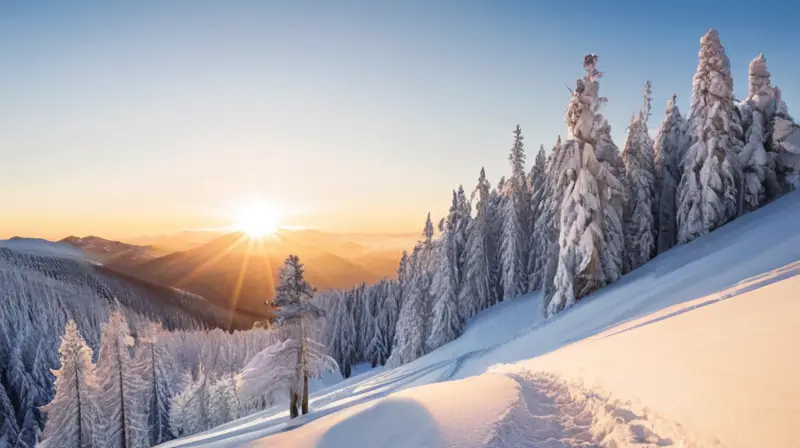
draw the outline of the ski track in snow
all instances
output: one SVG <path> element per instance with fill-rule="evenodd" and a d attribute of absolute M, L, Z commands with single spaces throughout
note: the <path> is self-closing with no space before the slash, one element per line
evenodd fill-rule
<path fill-rule="evenodd" d="M 517 382 L 520 392 L 517 401 L 496 424 L 492 434 L 483 446 L 490 448 L 534 447 L 538 448 L 609 447 L 657 447 L 678 446 L 687 448 L 696 446 L 683 431 L 680 426 L 654 415 L 649 415 L 646 409 L 633 411 L 630 404 L 614 400 L 600 393 L 566 381 L 553 374 L 521 370 L 504 374 Z"/>

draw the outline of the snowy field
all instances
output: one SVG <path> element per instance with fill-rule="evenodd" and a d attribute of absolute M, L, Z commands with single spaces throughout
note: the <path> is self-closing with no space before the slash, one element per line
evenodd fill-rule
<path fill-rule="evenodd" d="M 800 358 L 795 347 L 800 336 L 800 242 L 800 193 L 794 193 L 691 243 L 675 248 L 547 322 L 542 320 L 538 295 L 533 294 L 499 304 L 475 317 L 462 337 L 407 365 L 391 370 L 367 370 L 335 385 L 326 380 L 312 396 L 311 414 L 289 421 L 285 404 L 197 435 L 161 445 L 167 447 L 527 447 L 658 447 L 800 447 Z"/>

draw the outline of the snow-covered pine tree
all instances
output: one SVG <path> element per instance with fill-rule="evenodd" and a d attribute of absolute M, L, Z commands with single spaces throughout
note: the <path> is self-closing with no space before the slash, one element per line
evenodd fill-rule
<path fill-rule="evenodd" d="M 142 390 L 143 395 L 142 401 L 147 419 L 150 446 L 165 442 L 174 438 L 170 430 L 169 417 L 170 404 L 174 396 L 180 392 L 180 383 L 173 357 L 164 345 L 159 343 L 158 338 L 164 332 L 160 324 L 150 323 L 139 330 L 138 339 L 134 359 L 136 374 L 140 376 L 143 385 Z"/>
<path fill-rule="evenodd" d="M 384 278 L 377 284 L 377 298 L 378 302 L 376 304 L 377 314 L 375 318 L 376 333 L 380 335 L 380 340 L 376 343 L 380 350 L 377 357 L 379 365 L 383 366 L 391 353 L 393 337 L 398 313 L 397 302 L 396 281 Z"/>
<path fill-rule="evenodd" d="M 742 168 L 742 184 L 743 212 L 749 212 L 755 210 L 764 204 L 767 199 L 767 184 L 772 185 L 772 197 L 776 197 L 780 189 L 778 185 L 775 169 L 775 163 L 765 146 L 767 142 L 767 113 L 775 114 L 774 89 L 770 87 L 769 74 L 763 52 L 751 62 L 749 68 L 749 91 L 748 96 L 739 106 L 745 143 L 739 156 L 739 161 Z"/>
<path fill-rule="evenodd" d="M 525 158 L 522 131 L 518 124 L 514 131 L 514 143 L 510 152 L 509 159 L 512 169 L 512 175 L 509 181 L 507 198 L 502 210 L 503 224 L 500 248 L 501 266 L 501 280 L 503 287 L 503 300 L 508 299 L 522 295 L 527 289 L 527 265 L 528 241 L 530 222 L 530 196 L 528 192 L 527 182 L 524 170 Z"/>
<path fill-rule="evenodd" d="M 775 153 L 776 169 L 779 184 L 783 187 L 785 193 L 800 188 L 800 125 L 797 124 L 789 113 L 786 104 L 781 99 L 778 91 L 777 111 L 772 121 L 771 150 Z"/>
<path fill-rule="evenodd" d="M 175 396 L 172 401 L 170 408 L 170 431 L 177 437 L 188 436 L 208 429 L 209 425 L 208 411 L 209 397 L 209 391 L 208 382 L 205 370 L 202 364 L 198 368 L 197 376 L 193 381 L 189 382 L 181 393 Z"/>
<path fill-rule="evenodd" d="M 96 381 L 94 365 L 92 363 L 92 351 L 80 334 L 75 321 L 70 320 L 66 326 L 59 350 L 61 357 L 59 369 L 53 372 L 55 376 L 55 397 L 43 409 L 47 416 L 47 422 L 42 437 L 41 447 L 50 448 L 67 446 L 71 447 L 90 448 L 104 446 L 103 431 L 100 412 L 96 402 Z"/>
<path fill-rule="evenodd" d="M 209 427 L 215 427 L 234 420 L 238 419 L 240 415 L 240 407 L 238 393 L 238 385 L 233 375 L 222 375 L 210 385 L 208 397 L 209 401 L 208 405 Z"/>
<path fill-rule="evenodd" d="M 543 290 L 543 311 L 546 315 L 546 300 L 552 296 L 552 282 L 557 264 L 560 206 L 563 195 L 563 191 L 567 184 L 564 166 L 565 154 L 562 150 L 561 136 L 559 136 L 546 164 L 545 175 L 544 193 L 541 201 L 540 210 L 536 218 L 532 240 L 533 244 L 531 249 L 534 258 L 533 262 L 529 261 L 528 271 L 533 290 Z"/>
<path fill-rule="evenodd" d="M 491 240 L 492 236 L 489 212 L 490 190 L 490 185 L 486 177 L 484 168 L 481 169 L 477 185 L 471 196 L 471 200 L 476 200 L 476 214 L 469 230 L 465 250 L 465 257 L 464 276 L 458 299 L 459 305 L 464 312 L 464 319 L 468 320 L 482 310 L 497 302 L 496 291 L 493 285 L 491 261 L 494 246 Z"/>
<path fill-rule="evenodd" d="M 371 327 L 369 340 L 366 347 L 366 360 L 370 363 L 373 368 L 380 364 L 384 358 L 385 347 L 384 344 L 383 328 L 379 324 L 379 320 L 378 315 L 380 311 L 380 303 L 384 301 L 384 292 L 383 281 L 368 286 L 366 293 L 368 298 L 367 303 L 369 310 L 369 320 L 365 323 Z"/>
<path fill-rule="evenodd" d="M 598 144 L 599 126 L 604 120 L 598 119 L 598 108 L 604 101 L 598 97 L 599 83 L 597 79 L 601 74 L 596 70 L 597 56 L 588 54 L 584 59 L 584 66 L 588 74 L 578 82 L 568 107 L 566 119 L 570 139 L 564 145 L 563 150 L 568 184 L 561 204 L 560 215 L 559 255 L 553 283 L 553 294 L 548 301 L 548 314 L 552 315 L 573 304 L 580 298 L 605 284 L 606 274 L 603 270 L 602 250 L 604 243 L 603 229 L 604 215 L 602 198 L 608 181 L 613 179 L 603 164 L 596 159 L 594 145 Z"/>
<path fill-rule="evenodd" d="M 603 101 L 599 101 L 596 107 L 595 119 L 598 135 L 595 155 L 602 168 L 596 174 L 601 193 L 601 201 L 603 212 L 603 235 L 604 243 L 601 249 L 602 266 L 606 283 L 612 283 L 625 273 L 626 256 L 623 219 L 630 193 L 625 177 L 625 168 L 617 146 L 611 138 L 611 126 L 598 110 Z"/>
<path fill-rule="evenodd" d="M 788 113 L 786 105 L 781 98 L 781 93 L 778 88 L 771 85 L 770 75 L 764 55 L 762 53 L 749 64 L 749 91 L 747 99 L 740 105 L 743 126 L 745 130 L 745 145 L 740 158 L 744 167 L 745 177 L 745 209 L 753 209 L 755 201 L 758 195 L 756 182 L 763 171 L 763 182 L 764 198 L 758 202 L 770 201 L 800 185 L 800 129 Z M 762 156 L 761 147 L 766 150 Z"/>
<path fill-rule="evenodd" d="M 30 374 L 23 361 L 23 350 L 26 344 L 28 330 L 22 329 L 17 335 L 17 343 L 12 347 L 5 373 L 5 382 L 9 386 L 11 402 L 15 404 L 16 412 L 16 423 L 19 429 L 17 437 L 17 442 L 20 446 L 31 447 L 35 446 L 38 441 L 40 430 L 37 422 L 41 419 L 36 405 L 41 403 L 39 398 L 42 394 L 37 383 Z"/>
<path fill-rule="evenodd" d="M 104 439 L 102 446 L 126 448 L 149 446 L 147 419 L 142 401 L 143 382 L 135 367 L 130 355 L 130 349 L 133 343 L 125 316 L 121 310 L 115 310 L 109 316 L 109 321 L 101 327 L 100 347 L 98 351 L 97 374 L 99 391 L 97 403 L 103 415 Z"/>
<path fill-rule="evenodd" d="M 240 390 L 245 401 L 256 399 L 277 390 L 289 390 L 289 399 L 290 418 L 296 418 L 301 410 L 303 414 L 308 414 L 308 383 L 310 379 L 321 376 L 325 372 L 340 370 L 335 360 L 327 355 L 325 347 L 310 337 L 313 321 L 324 316 L 324 311 L 313 302 L 314 289 L 304 278 L 304 266 L 296 255 L 289 255 L 280 272 L 280 281 L 276 289 L 276 295 L 270 304 L 277 309 L 277 326 L 284 340 L 281 344 L 267 348 L 257 355 L 247 364 L 240 378 Z"/>
<path fill-rule="evenodd" d="M 651 259 L 653 255 L 655 245 L 654 228 L 653 201 L 655 182 L 652 141 L 649 136 L 647 122 L 650 110 L 650 82 L 645 83 L 645 98 L 643 110 L 636 116 L 632 117 L 622 157 L 624 162 L 627 181 L 630 191 L 630 195 L 625 220 L 625 238 L 627 246 L 628 268 L 632 270 L 637 268 Z"/>
<path fill-rule="evenodd" d="M 683 144 L 682 175 L 677 191 L 677 222 L 679 243 L 686 243 L 723 225 L 737 216 L 742 202 L 741 190 L 742 169 L 738 159 L 743 145 L 743 135 L 739 116 L 733 101 L 733 84 L 729 60 L 720 41 L 718 32 L 712 28 L 702 37 L 697 72 L 694 77 L 692 103 Z"/>
<path fill-rule="evenodd" d="M 542 242 L 535 239 L 539 237 L 536 233 L 536 229 L 538 218 L 542 212 L 541 208 L 545 198 L 547 188 L 546 183 L 546 158 L 544 145 L 540 145 L 535 161 L 528 175 L 528 180 L 530 199 L 530 211 L 529 240 L 526 264 L 527 282 L 528 291 L 533 291 L 539 289 L 538 274 L 535 272 L 536 268 L 536 253 Z"/>
<path fill-rule="evenodd" d="M 336 298 L 326 321 L 328 332 L 326 339 L 329 349 L 330 356 L 336 360 L 339 366 L 341 374 L 345 378 L 349 378 L 351 373 L 351 363 L 355 358 L 355 349 L 354 345 L 355 327 L 352 315 L 349 311 L 347 302 L 348 298 L 346 293 L 342 291 L 336 291 Z"/>
<path fill-rule="evenodd" d="M 439 253 L 437 268 L 431 284 L 431 293 L 433 300 L 431 323 L 431 331 L 427 338 L 427 351 L 431 351 L 454 339 L 460 334 L 463 327 L 462 313 L 459 309 L 458 296 L 460 287 L 459 276 L 460 263 L 459 230 L 461 209 L 458 194 L 453 190 L 451 207 L 438 245 Z"/>
<path fill-rule="evenodd" d="M 657 133 L 654 144 L 654 161 L 656 176 L 656 186 L 654 198 L 656 235 L 656 254 L 660 254 L 673 247 L 677 241 L 676 204 L 675 203 L 677 186 L 680 179 L 680 144 L 684 124 L 683 119 L 678 108 L 676 94 L 667 102 L 665 117 Z"/>
<path fill-rule="evenodd" d="M 416 245 L 409 259 L 409 271 L 408 286 L 404 294 L 404 298 L 397 325 L 392 353 L 386 363 L 391 367 L 395 367 L 411 361 L 425 354 L 431 303 L 431 299 L 432 267 L 436 258 L 433 253 L 436 247 L 433 242 L 433 226 L 429 212 L 427 217 L 423 233 L 423 240 Z"/>
<path fill-rule="evenodd" d="M 490 252 L 490 261 L 492 286 L 494 290 L 494 295 L 497 301 L 502 300 L 503 296 L 502 271 L 501 248 L 503 237 L 503 223 L 504 205 L 507 198 L 505 194 L 506 189 L 505 182 L 505 177 L 501 177 L 495 188 L 490 191 L 489 201 L 487 207 L 487 218 L 491 235 L 492 250 Z"/>

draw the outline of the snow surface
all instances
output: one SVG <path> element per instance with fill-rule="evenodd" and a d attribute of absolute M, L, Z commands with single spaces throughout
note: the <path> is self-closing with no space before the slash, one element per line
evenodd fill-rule
<path fill-rule="evenodd" d="M 290 421 L 284 404 L 201 434 L 167 443 L 162 446 L 351 447 L 385 446 L 426 447 L 722 446 L 726 447 L 800 446 L 800 362 L 795 343 L 800 335 L 800 231 L 800 193 L 794 193 L 694 241 L 671 250 L 547 322 L 541 319 L 539 296 L 533 294 L 504 302 L 475 317 L 462 337 L 413 362 L 392 370 L 373 369 L 313 393 L 310 414 Z"/>
<path fill-rule="evenodd" d="M 37 238 L 30 238 L 15 237 L 5 240 L 0 240 L 0 248 L 5 248 L 20 252 L 41 256 L 50 256 L 88 261 L 83 253 L 78 249 L 68 244 L 55 242 Z"/>

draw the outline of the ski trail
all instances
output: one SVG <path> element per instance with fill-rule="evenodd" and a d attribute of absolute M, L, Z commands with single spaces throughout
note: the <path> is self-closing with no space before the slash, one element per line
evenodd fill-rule
<path fill-rule="evenodd" d="M 698 443 L 677 424 L 653 415 L 646 409 L 634 410 L 630 404 L 611 399 L 598 392 L 564 380 L 552 374 L 540 372 L 519 371 L 502 373 L 517 382 L 519 393 L 517 400 L 496 423 L 484 446 L 490 448 L 534 447 L 538 448 L 651 447 L 673 447 L 690 448 L 711 446 L 723 448 L 717 440 L 709 440 Z"/>

